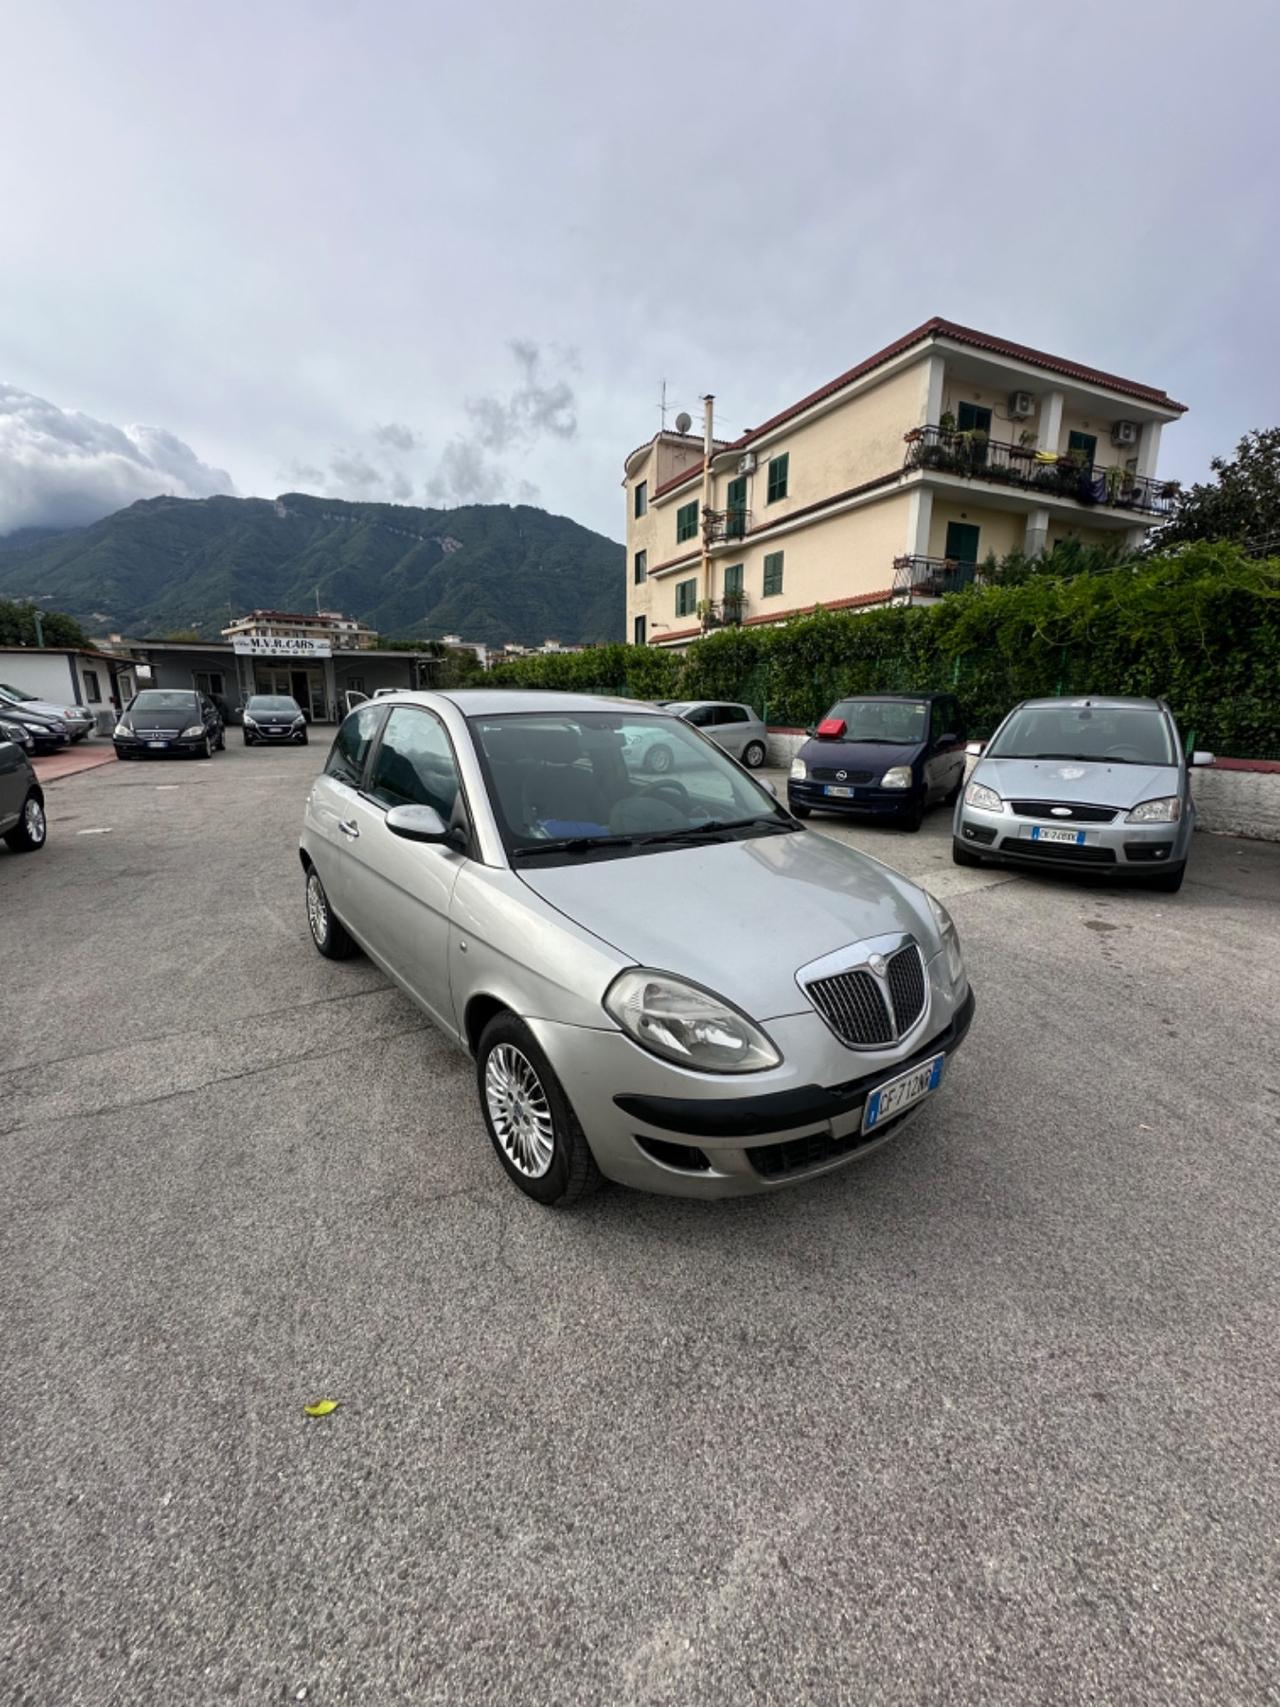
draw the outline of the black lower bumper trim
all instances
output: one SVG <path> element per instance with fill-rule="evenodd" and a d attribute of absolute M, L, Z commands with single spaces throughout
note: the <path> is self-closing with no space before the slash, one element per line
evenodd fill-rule
<path fill-rule="evenodd" d="M 614 1097 L 615 1105 L 629 1116 L 655 1128 L 691 1137 L 755 1138 L 845 1116 L 861 1107 L 873 1087 L 942 1051 L 955 1049 L 968 1032 L 976 1005 L 972 989 L 950 1024 L 904 1060 L 836 1087 L 808 1085 L 754 1097 L 715 1100 L 671 1098 L 623 1094 Z"/>

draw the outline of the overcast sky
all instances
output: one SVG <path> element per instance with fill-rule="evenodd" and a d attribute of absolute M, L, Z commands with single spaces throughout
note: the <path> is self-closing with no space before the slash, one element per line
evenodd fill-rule
<path fill-rule="evenodd" d="M 1247 429 L 1279 422 L 1276 70 L 1280 11 L 1270 0 L 1073 0 L 1069 7 L 1008 3 L 601 4 L 229 0 L 215 8 L 115 0 L 0 0 L 0 527 L 82 520 L 158 490 L 272 495 L 289 488 L 418 502 L 532 500 L 622 538 L 621 459 L 657 427 L 660 381 L 678 408 L 713 390 L 724 429 L 740 432 L 934 313 L 1165 387 L 1193 412 L 1165 434 L 1162 471 L 1192 480 Z"/>

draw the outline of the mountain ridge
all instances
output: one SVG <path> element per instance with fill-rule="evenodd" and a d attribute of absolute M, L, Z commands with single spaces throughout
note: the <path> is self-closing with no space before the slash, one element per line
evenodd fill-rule
<path fill-rule="evenodd" d="M 84 527 L 0 545 L 0 596 L 35 599 L 68 613 L 96 632 L 117 631 L 138 638 L 192 627 L 213 639 L 232 616 L 254 608 L 341 609 L 391 637 L 429 639 L 447 632 L 492 644 L 555 638 L 566 644 L 618 639 L 623 631 L 625 547 L 567 518 L 527 505 L 475 505 L 444 509 L 332 499 L 288 491 L 273 498 L 148 498 Z"/>

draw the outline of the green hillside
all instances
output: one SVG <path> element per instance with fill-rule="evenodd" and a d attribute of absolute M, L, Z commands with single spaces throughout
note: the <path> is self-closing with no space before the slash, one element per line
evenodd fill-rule
<path fill-rule="evenodd" d="M 550 636 L 567 644 L 618 639 L 624 624 L 624 547 L 568 519 L 528 506 L 482 505 L 445 510 L 331 500 L 291 492 L 275 500 L 220 497 L 198 500 L 163 498 L 141 501 L 86 528 L 13 542 L 0 552 L 0 597 L 29 598 L 76 617 L 92 632 L 115 631 L 138 637 L 191 628 L 212 637 L 235 615 L 253 608 L 314 609 L 341 609 L 375 626 L 383 635 L 428 638 L 450 632 L 475 641 L 537 643 Z"/>

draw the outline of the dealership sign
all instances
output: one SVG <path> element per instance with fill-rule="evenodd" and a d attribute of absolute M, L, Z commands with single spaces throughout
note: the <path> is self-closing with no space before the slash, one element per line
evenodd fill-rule
<path fill-rule="evenodd" d="M 233 649 L 236 654 L 253 656 L 324 659 L 330 658 L 332 654 L 330 641 L 304 638 L 242 636 L 233 638 Z"/>

